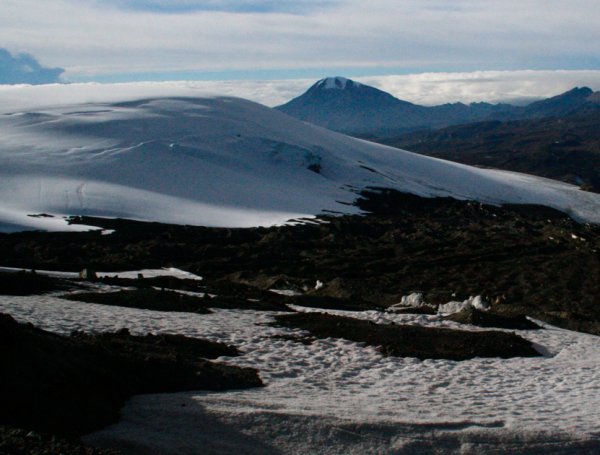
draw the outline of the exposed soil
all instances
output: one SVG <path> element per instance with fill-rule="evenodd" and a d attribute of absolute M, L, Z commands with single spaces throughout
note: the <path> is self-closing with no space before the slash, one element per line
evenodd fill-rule
<path fill-rule="evenodd" d="M 407 307 L 395 308 L 391 311 L 396 314 L 411 314 L 428 315 L 432 315 L 439 314 L 435 308 L 428 306 L 423 306 L 421 307 Z"/>
<path fill-rule="evenodd" d="M 151 333 L 143 336 L 130 335 L 129 329 L 125 328 L 115 332 L 106 332 L 95 335 L 80 331 L 71 333 L 71 338 L 89 345 L 97 346 L 116 354 L 125 354 L 139 358 L 147 359 L 150 350 L 153 358 L 191 362 L 195 362 L 199 359 L 215 359 L 222 356 L 234 357 L 240 355 L 238 349 L 234 346 L 202 339 L 192 338 L 181 335 L 167 334 L 155 335 Z"/>
<path fill-rule="evenodd" d="M 275 300 L 284 300 L 272 297 L 267 301 L 257 301 L 250 299 L 246 296 L 230 295 L 210 297 L 207 293 L 204 297 L 192 296 L 173 291 L 148 288 L 133 290 L 126 290 L 114 292 L 96 292 L 69 294 L 60 297 L 70 300 L 109 305 L 169 312 L 185 312 L 201 314 L 208 314 L 213 312 L 208 308 L 237 309 L 243 309 L 267 311 L 294 311 L 283 303 Z"/>
<path fill-rule="evenodd" d="M 192 390 L 221 390 L 263 386 L 256 370 L 214 363 L 203 358 L 238 353 L 234 347 L 178 336 L 132 336 L 125 330 L 112 334 L 89 335 L 77 333 L 70 337 L 63 337 L 34 327 L 30 324 L 18 324 L 11 316 L 2 314 L 0 318 L 0 360 L 3 370 L 11 373 L 0 375 L 0 425 L 30 429 L 40 432 L 72 437 L 98 430 L 118 420 L 120 409 L 128 397 L 138 394 L 173 392 Z"/>
<path fill-rule="evenodd" d="M 129 278 L 111 277 L 104 276 L 96 280 L 99 282 L 105 284 L 122 287 L 134 287 L 142 289 L 152 288 L 156 288 L 187 291 L 194 292 L 203 292 L 206 288 L 201 280 L 181 278 L 169 276 L 144 277 L 133 279 Z"/>
<path fill-rule="evenodd" d="M 415 357 L 422 360 L 429 359 L 445 359 L 459 361 L 480 357 L 499 357 L 504 358 L 541 356 L 528 341 L 513 333 L 494 331 L 482 331 L 476 332 L 404 325 L 385 325 L 363 320 L 320 313 L 299 313 L 288 315 L 279 315 L 275 317 L 275 326 L 294 328 L 306 330 L 317 338 L 341 338 L 377 347 L 384 356 Z"/>

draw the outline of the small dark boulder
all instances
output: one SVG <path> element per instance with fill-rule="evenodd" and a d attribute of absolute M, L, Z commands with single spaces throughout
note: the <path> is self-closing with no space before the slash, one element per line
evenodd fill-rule
<path fill-rule="evenodd" d="M 536 330 L 542 328 L 527 318 L 524 314 L 520 314 L 513 316 L 504 316 L 496 314 L 492 311 L 488 312 L 481 311 L 473 307 L 467 307 L 461 311 L 444 317 L 444 319 L 464 324 L 468 324 L 481 327 L 492 328 L 497 328 L 517 330 Z"/>

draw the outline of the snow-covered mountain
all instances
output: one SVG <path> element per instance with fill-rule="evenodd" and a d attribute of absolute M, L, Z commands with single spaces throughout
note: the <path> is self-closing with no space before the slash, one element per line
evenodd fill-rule
<path fill-rule="evenodd" d="M 5 232 L 22 229 L 68 229 L 62 217 L 73 215 L 90 215 L 128 218 L 185 224 L 238 227 L 284 223 L 290 219 L 331 212 L 356 213 L 358 209 L 350 205 L 364 187 L 387 187 L 426 196 L 448 196 L 491 203 L 539 203 L 567 211 L 582 220 L 600 222 L 600 195 L 579 191 L 577 187 L 554 181 L 512 173 L 480 169 L 418 155 L 348 137 L 299 121 L 277 111 L 246 100 L 221 97 L 168 98 L 148 99 L 115 103 L 111 94 L 112 101 L 49 107 L 40 96 L 40 109 L 10 107 L 3 110 L 0 120 L 0 229 Z M 348 81 L 336 81 L 336 87 L 346 90 L 362 90 Z M 50 85 L 38 94 L 51 94 L 53 89 Z"/>
<path fill-rule="evenodd" d="M 591 112 L 597 113 L 599 109 L 598 96 L 588 87 L 576 88 L 558 96 L 536 102 L 524 107 L 505 104 L 473 103 L 466 105 L 462 103 L 446 104 L 434 106 L 422 106 L 400 100 L 381 90 L 341 77 L 330 77 L 318 81 L 302 95 L 275 109 L 304 121 L 336 131 L 363 137 L 388 137 L 407 132 L 443 128 L 454 125 L 491 120 L 509 120 L 538 118 L 571 114 L 578 112 L 585 114 Z"/>
<path fill-rule="evenodd" d="M 389 136 L 403 132 L 432 128 L 439 128 L 457 124 L 473 122 L 508 114 L 517 108 L 506 104 L 494 105 L 487 103 L 475 103 L 468 105 L 459 103 L 436 106 L 422 106 L 398 99 L 385 91 L 341 77 L 330 77 L 318 81 L 302 95 L 275 109 L 307 122 L 347 134 L 382 137 Z"/>
<path fill-rule="evenodd" d="M 390 94 L 373 87 L 366 85 L 341 77 L 330 77 L 318 81 L 303 94 L 283 105 L 275 107 L 275 109 L 304 121 L 336 131 L 347 133 L 366 133 L 384 130 L 395 131 L 404 128 L 398 126 L 399 121 L 411 126 L 415 123 L 419 124 L 425 122 L 427 115 L 427 108 L 397 99 Z"/>

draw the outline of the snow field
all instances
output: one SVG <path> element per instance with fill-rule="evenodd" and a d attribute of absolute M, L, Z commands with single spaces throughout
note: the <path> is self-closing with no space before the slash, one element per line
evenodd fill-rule
<path fill-rule="evenodd" d="M 122 422 L 85 438 L 90 442 L 121 445 L 134 453 L 265 453 L 306 454 L 489 453 L 598 453 L 600 394 L 600 338 L 544 325 L 545 330 L 516 332 L 533 342 L 547 356 L 538 358 L 492 359 L 478 358 L 462 362 L 383 357 L 374 348 L 339 339 L 317 340 L 311 345 L 269 338 L 290 331 L 266 326 L 275 313 L 218 309 L 212 314 L 163 313 L 67 301 L 48 295 L 36 297 L 0 297 L 0 311 L 55 332 L 66 334 L 73 330 L 99 332 L 128 327 L 132 333 L 178 333 L 237 345 L 243 352 L 242 357 L 218 359 L 229 364 L 258 368 L 266 388 L 218 393 L 198 392 L 133 397 L 123 410 Z M 392 322 L 464 329 L 468 327 L 431 316 L 396 315 L 392 313 L 327 311 L 382 323 Z M 299 307 L 303 311 L 322 311 Z"/>

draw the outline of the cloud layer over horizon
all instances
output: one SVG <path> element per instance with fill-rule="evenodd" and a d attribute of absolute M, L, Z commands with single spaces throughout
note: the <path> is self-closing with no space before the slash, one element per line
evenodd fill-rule
<path fill-rule="evenodd" d="M 358 82 L 378 88 L 402 100 L 423 105 L 436 105 L 461 102 L 467 104 L 475 102 L 504 103 L 521 105 L 561 94 L 576 87 L 586 86 L 595 91 L 600 91 L 600 71 L 486 71 L 447 73 L 427 73 L 403 75 L 373 76 L 350 78 Z M 203 91 L 229 96 L 235 96 L 252 100 L 271 107 L 283 104 L 300 95 L 315 83 L 318 79 L 291 79 L 287 80 L 253 81 L 197 81 L 188 83 Z M 324 76 L 345 76 L 342 74 L 330 74 Z"/>
<path fill-rule="evenodd" d="M 357 81 L 383 90 L 402 100 L 424 105 L 435 105 L 460 102 L 467 103 L 478 102 L 522 104 L 558 95 L 576 87 L 586 86 L 600 92 L 600 71 L 490 71 L 466 73 L 425 73 L 421 74 L 352 78 Z M 40 86 L 18 86 L 0 85 L 0 111 L 12 112 L 56 105 L 111 102 L 156 97 L 193 97 L 207 95 L 240 97 L 272 107 L 285 103 L 305 92 L 317 80 L 313 79 L 288 79 L 290 80 L 203 81 L 138 82 L 105 84 L 91 83 L 59 84 Z"/>

